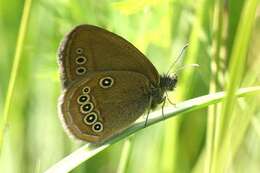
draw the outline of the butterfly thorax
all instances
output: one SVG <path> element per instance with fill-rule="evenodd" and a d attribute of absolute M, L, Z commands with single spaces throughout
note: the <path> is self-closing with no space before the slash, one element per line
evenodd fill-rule
<path fill-rule="evenodd" d="M 165 92 L 169 91 L 173 91 L 176 85 L 178 80 L 176 75 L 172 76 L 168 75 L 161 75 L 160 78 L 160 82 L 158 86 L 154 88 L 152 88 L 151 93 L 152 100 L 151 105 L 151 109 L 157 108 L 156 107 L 157 105 L 161 103 L 165 100 Z"/>

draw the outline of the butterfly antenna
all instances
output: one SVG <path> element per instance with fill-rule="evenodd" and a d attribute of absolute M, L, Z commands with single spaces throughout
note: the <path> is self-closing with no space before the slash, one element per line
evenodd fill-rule
<path fill-rule="evenodd" d="M 196 68 L 201 66 L 198 64 L 187 64 L 189 65 L 185 65 L 175 70 L 174 73 L 176 73 L 186 68 L 192 67 Z"/>
<path fill-rule="evenodd" d="M 183 53 L 188 46 L 188 44 L 186 44 L 182 49 L 180 54 L 179 55 L 172 64 L 166 74 L 169 75 L 169 74 L 171 70 L 177 63 L 180 59 L 182 57 Z"/>

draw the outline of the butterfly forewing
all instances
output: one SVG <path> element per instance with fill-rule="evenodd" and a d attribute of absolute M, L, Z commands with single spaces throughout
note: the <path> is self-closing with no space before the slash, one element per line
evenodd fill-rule
<path fill-rule="evenodd" d="M 70 32 L 62 43 L 60 47 L 59 56 L 59 62 L 61 71 L 63 86 L 64 88 L 68 87 L 70 83 L 79 78 L 91 72 L 96 71 L 128 71 L 137 72 L 142 74 L 148 78 L 150 82 L 154 85 L 158 85 L 159 79 L 159 75 L 157 71 L 150 61 L 136 48 L 130 43 L 121 37 L 113 33 L 98 27 L 89 25 L 80 25 L 75 28 Z"/>

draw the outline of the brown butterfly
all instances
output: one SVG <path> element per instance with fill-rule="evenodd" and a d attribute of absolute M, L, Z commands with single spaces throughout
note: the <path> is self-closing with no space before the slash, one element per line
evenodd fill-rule
<path fill-rule="evenodd" d="M 166 75 L 160 76 L 158 72 L 151 62 L 136 48 L 126 40 L 119 36 L 102 28 L 90 25 L 81 25 L 76 27 L 66 36 L 59 49 L 59 64 L 61 75 L 61 80 L 63 88 L 59 106 L 61 118 L 65 123 L 65 127 L 77 138 L 85 141 L 97 143 L 105 141 L 125 129 L 146 111 L 154 108 L 165 100 L 164 92 L 173 90 L 177 82 L 177 77 Z"/>

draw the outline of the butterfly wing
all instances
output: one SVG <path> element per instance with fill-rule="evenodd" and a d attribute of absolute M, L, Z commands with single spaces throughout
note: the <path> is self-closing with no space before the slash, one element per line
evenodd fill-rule
<path fill-rule="evenodd" d="M 151 62 L 136 48 L 130 43 L 121 37 L 113 33 L 98 27 L 90 25 L 80 25 L 75 28 L 67 35 L 65 39 L 62 43 L 60 47 L 59 54 L 59 61 L 63 82 L 63 87 L 66 88 L 70 83 L 76 79 L 81 77 L 90 72 L 97 71 L 129 71 L 138 72 L 146 76 L 150 80 L 152 84 L 156 86 L 159 81 L 159 75 L 157 71 Z"/>
<path fill-rule="evenodd" d="M 113 136 L 127 127 L 143 114 L 149 106 L 149 96 L 148 92 L 151 85 L 147 77 L 139 73 L 124 71 L 108 71 L 104 72 L 91 72 L 86 75 L 84 79 L 80 79 L 76 81 L 66 90 L 64 90 L 64 94 L 61 98 L 60 107 L 61 116 L 70 132 L 79 139 L 91 142 L 101 142 Z"/>

